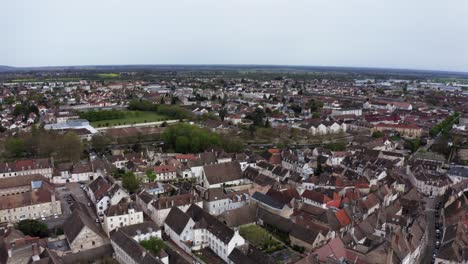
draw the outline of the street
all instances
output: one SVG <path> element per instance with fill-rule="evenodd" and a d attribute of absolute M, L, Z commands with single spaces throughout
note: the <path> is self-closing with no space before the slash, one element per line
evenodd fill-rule
<path fill-rule="evenodd" d="M 426 225 L 427 238 L 425 246 L 422 250 L 420 258 L 420 263 L 431 263 L 432 257 L 435 247 L 435 209 L 434 209 L 437 202 L 437 198 L 425 198 L 426 206 L 425 210 L 427 227 Z"/>

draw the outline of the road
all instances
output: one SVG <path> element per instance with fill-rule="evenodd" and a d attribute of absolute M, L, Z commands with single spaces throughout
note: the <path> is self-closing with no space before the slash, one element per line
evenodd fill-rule
<path fill-rule="evenodd" d="M 73 199 L 82 203 L 88 206 L 88 203 L 92 203 L 84 192 L 80 187 L 80 183 L 68 183 L 64 186 L 56 187 L 56 192 L 57 196 L 61 203 L 62 214 L 55 218 L 51 217 L 42 221 L 47 224 L 48 228 L 51 229 L 62 226 L 65 221 L 71 214 L 71 210 L 70 205 L 67 200 L 69 199 L 70 195 L 72 195 Z M 94 207 L 87 207 L 89 213 L 93 219 L 96 218 L 96 212 Z"/>
<path fill-rule="evenodd" d="M 425 212 L 426 216 L 426 221 L 427 227 L 426 225 L 427 238 L 425 246 L 421 252 L 420 259 L 420 263 L 426 264 L 427 263 L 431 263 L 432 257 L 435 247 L 435 220 L 436 222 L 435 215 L 435 206 L 438 200 L 437 198 L 425 198 L 426 204 Z"/>

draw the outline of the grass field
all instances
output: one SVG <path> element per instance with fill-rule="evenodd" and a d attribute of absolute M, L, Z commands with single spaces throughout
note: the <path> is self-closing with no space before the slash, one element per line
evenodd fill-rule
<path fill-rule="evenodd" d="M 120 77 L 120 74 L 118 73 L 100 73 L 95 75 L 101 78 L 116 78 Z"/>
<path fill-rule="evenodd" d="M 108 120 L 104 120 L 91 122 L 92 127 L 105 127 L 110 126 L 127 125 L 141 123 L 153 122 L 167 120 L 166 117 L 153 112 L 133 111 L 124 111 L 124 118 Z"/>
<path fill-rule="evenodd" d="M 279 250 L 284 248 L 284 245 L 279 241 L 274 238 L 268 231 L 261 227 L 256 225 L 248 225 L 240 227 L 240 235 L 246 239 L 251 243 L 266 253 L 271 253 Z"/>

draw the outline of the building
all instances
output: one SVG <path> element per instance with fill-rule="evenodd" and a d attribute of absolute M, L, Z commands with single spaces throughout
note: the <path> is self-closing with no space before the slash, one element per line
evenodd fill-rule
<path fill-rule="evenodd" d="M 115 254 L 115 259 L 118 263 L 125 264 L 139 264 L 143 263 L 148 264 L 169 264 L 168 254 L 163 250 L 160 252 L 158 256 L 147 250 L 136 240 L 129 234 L 124 231 L 119 230 L 111 234 L 111 245 L 114 250 Z M 146 232 L 144 230 L 139 232 Z"/>
<path fill-rule="evenodd" d="M 100 176 L 90 183 L 86 189 L 87 194 L 91 200 L 95 204 L 97 213 L 101 216 L 108 208 L 109 206 L 118 204 L 121 201 L 130 197 L 128 193 L 116 183 L 112 185 L 105 179 L 101 176 Z"/>
<path fill-rule="evenodd" d="M 208 247 L 224 261 L 228 263 L 231 252 L 238 246 L 243 245 L 247 242 L 240 235 L 238 230 L 235 231 L 228 227 L 198 206 L 192 204 L 185 213 L 176 207 L 171 210 L 164 224 L 166 234 L 173 242 L 188 253 L 190 253 L 194 250 L 199 250 Z"/>
<path fill-rule="evenodd" d="M 8 163 L 0 163 L 0 178 L 12 177 L 17 176 L 36 174 L 40 174 L 50 179 L 53 173 L 53 169 L 52 162 L 48 159 L 29 159 L 27 160 L 18 160 L 14 162 Z"/>
<path fill-rule="evenodd" d="M 228 185 L 238 185 L 243 182 L 242 171 L 239 162 L 235 161 L 233 162 L 228 162 L 222 163 L 203 166 L 203 170 L 201 178 L 201 186 L 208 189 L 211 188 L 217 188 Z"/>
<path fill-rule="evenodd" d="M 247 192 L 237 191 L 231 191 L 221 188 L 209 188 L 205 193 L 203 203 L 203 207 L 206 211 L 212 215 L 217 215 L 221 214 L 226 211 L 233 210 L 242 207 L 247 204 L 250 198 L 249 194 Z"/>
<path fill-rule="evenodd" d="M 143 223 L 143 212 L 138 209 L 135 203 L 120 203 L 118 204 L 109 206 L 108 210 L 104 214 L 103 229 L 104 227 L 105 232 L 109 235 L 111 231 L 122 227 L 127 226 Z"/>
<path fill-rule="evenodd" d="M 416 125 L 408 124 L 390 124 L 378 123 L 380 124 L 375 125 L 373 129 L 373 131 L 395 131 L 399 133 L 403 136 L 412 138 L 419 137 L 422 135 L 422 128 Z"/>
<path fill-rule="evenodd" d="M 40 175 L 29 175 L 25 176 L 20 176 L 12 177 L 0 180 L 0 191 L 1 195 L 0 204 L 0 221 L 12 223 L 27 219 L 42 219 L 58 215 L 62 213 L 59 199 L 57 199 L 54 188 L 47 179 Z"/>
<path fill-rule="evenodd" d="M 173 180 L 177 178 L 177 168 L 173 166 L 167 165 L 160 165 L 162 166 L 158 166 L 154 167 L 154 172 L 156 176 L 156 181 L 168 181 Z"/>
<path fill-rule="evenodd" d="M 63 227 L 64 233 L 71 250 L 74 253 L 91 249 L 105 245 L 107 242 L 105 236 L 101 231 L 99 227 L 92 218 L 87 211 L 86 206 L 78 202 L 71 215 L 65 220 Z"/>
<path fill-rule="evenodd" d="M 159 197 L 152 195 L 145 191 L 144 191 L 137 195 L 136 200 L 138 206 L 142 209 L 145 214 L 149 215 L 154 222 L 159 226 L 163 226 L 165 220 L 169 213 L 173 207 L 177 207 L 184 212 L 193 204 L 197 204 L 198 206 L 203 207 L 203 203 L 199 196 L 195 194 L 190 193 L 182 194 L 171 196 Z"/>

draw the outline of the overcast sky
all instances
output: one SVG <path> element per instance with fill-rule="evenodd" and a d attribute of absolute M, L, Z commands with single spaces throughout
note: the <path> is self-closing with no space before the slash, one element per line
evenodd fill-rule
<path fill-rule="evenodd" d="M 332 66 L 353 66 L 468 71 L 468 0 L 462 0 L 136 0 L 79 0 L 75 1 L 53 0 L 0 0 L 0 65 L 23 66 L 105 65 L 114 64 L 266 64 Z"/>

